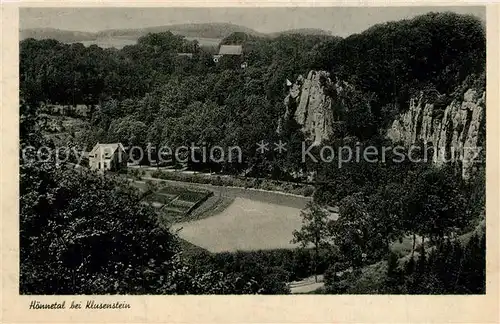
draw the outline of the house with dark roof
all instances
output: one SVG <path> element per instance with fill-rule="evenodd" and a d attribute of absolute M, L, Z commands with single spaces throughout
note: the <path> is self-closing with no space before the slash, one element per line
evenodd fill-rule
<path fill-rule="evenodd" d="M 89 162 L 89 166 L 91 169 L 100 170 L 104 171 L 107 170 L 115 171 L 127 166 L 128 155 L 126 153 L 125 149 L 121 143 L 97 143 L 90 152 L 88 156 Z"/>

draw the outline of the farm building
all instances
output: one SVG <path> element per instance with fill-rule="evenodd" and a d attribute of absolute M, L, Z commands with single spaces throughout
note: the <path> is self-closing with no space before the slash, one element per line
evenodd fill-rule
<path fill-rule="evenodd" d="M 122 168 L 127 166 L 128 157 L 125 151 L 125 149 L 121 143 L 111 143 L 107 144 L 97 143 L 89 154 L 89 168 L 105 171 L 103 170 L 118 170 Z"/>
<path fill-rule="evenodd" d="M 236 66 L 240 66 L 243 68 L 245 68 L 241 65 L 243 64 L 243 49 L 241 45 L 221 45 L 218 54 L 212 56 L 215 63 L 219 63 L 224 56 L 224 61 L 229 61 L 233 62 Z M 246 68 L 246 63 L 245 66 Z"/>
<path fill-rule="evenodd" d="M 219 51 L 218 55 L 241 55 L 243 54 L 243 50 L 241 45 L 221 45 Z"/>

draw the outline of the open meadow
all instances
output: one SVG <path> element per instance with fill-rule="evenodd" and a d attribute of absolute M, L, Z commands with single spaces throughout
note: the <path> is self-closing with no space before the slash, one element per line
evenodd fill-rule
<path fill-rule="evenodd" d="M 180 229 L 179 236 L 184 240 L 213 252 L 235 251 L 239 250 L 246 251 L 250 250 L 288 248 L 295 247 L 290 242 L 293 237 L 292 232 L 301 227 L 300 209 L 296 208 L 242 198 L 236 198 L 227 208 L 217 215 L 196 221 L 179 223 L 173 225 L 174 230 Z"/>

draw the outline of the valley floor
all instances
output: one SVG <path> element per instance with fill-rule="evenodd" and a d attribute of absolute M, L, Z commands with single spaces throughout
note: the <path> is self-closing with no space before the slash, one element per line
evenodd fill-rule
<path fill-rule="evenodd" d="M 290 242 L 293 238 L 293 231 L 300 228 L 301 224 L 300 209 L 294 207 L 290 207 L 243 198 L 236 198 L 227 208 L 217 215 L 195 221 L 174 224 L 172 228 L 179 231 L 180 237 L 211 252 L 241 251 L 275 249 L 297 247 Z"/>
<path fill-rule="evenodd" d="M 143 177 L 143 181 L 133 181 L 137 184 L 145 184 L 145 181 L 154 181 L 163 185 L 191 189 L 211 191 L 215 194 L 204 202 L 184 222 L 176 222 L 171 226 L 174 231 L 179 230 L 179 236 L 186 241 L 212 252 L 234 251 L 241 250 L 262 250 L 296 247 L 290 242 L 293 238 L 293 231 L 300 228 L 301 224 L 300 212 L 312 198 L 301 197 L 281 193 L 232 187 L 227 187 L 159 179 L 148 177 Z"/>

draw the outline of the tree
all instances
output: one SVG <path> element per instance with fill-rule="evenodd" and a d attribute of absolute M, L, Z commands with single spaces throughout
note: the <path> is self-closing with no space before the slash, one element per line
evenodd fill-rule
<path fill-rule="evenodd" d="M 398 282 L 400 287 L 405 293 L 414 294 L 485 294 L 485 231 L 476 232 L 476 230 L 471 237 L 465 242 L 461 242 L 461 238 L 453 241 L 447 240 L 438 245 L 427 254 L 422 255 L 415 261 L 412 257 L 405 265 L 406 271 L 402 277 L 393 272 L 391 276 L 387 278 L 387 282 L 394 284 Z M 397 282 L 393 279 L 397 278 Z"/>
<path fill-rule="evenodd" d="M 346 197 L 340 202 L 339 209 L 339 217 L 335 222 L 333 228 L 335 245 L 338 246 L 341 256 L 355 269 L 359 268 L 363 263 L 368 254 L 369 245 L 371 238 L 371 230 L 370 215 L 362 193 L 358 193 Z"/>
<path fill-rule="evenodd" d="M 424 245 L 425 238 L 429 238 L 432 243 L 440 243 L 447 236 L 454 234 L 461 228 L 468 224 L 471 220 L 466 213 L 466 206 L 467 202 L 462 190 L 463 180 L 449 167 L 444 167 L 440 169 L 430 167 L 407 178 L 405 194 L 402 200 L 404 222 L 406 231 L 412 234 L 415 242 L 415 235 L 422 235 L 422 249 Z"/>
<path fill-rule="evenodd" d="M 368 197 L 368 209 L 370 212 L 370 220 L 372 236 L 369 243 L 372 252 L 376 253 L 379 250 L 389 254 L 390 250 L 390 244 L 396 240 L 403 237 L 404 231 L 402 216 L 402 197 L 401 186 L 396 183 L 390 183 L 386 185 L 381 185 L 376 192 Z"/>
<path fill-rule="evenodd" d="M 162 293 L 175 292 L 170 287 L 170 283 L 159 278 L 173 269 L 168 263 L 178 251 L 178 245 L 173 235 L 157 226 L 156 214 L 152 209 L 139 203 L 139 196 L 125 185 L 89 172 L 78 172 L 66 167 L 55 170 L 50 163 L 39 163 L 21 165 L 20 237 L 21 271 L 20 289 L 22 293 L 50 294 Z"/>
<path fill-rule="evenodd" d="M 386 278 L 385 282 L 387 291 L 390 293 L 398 293 L 403 280 L 403 274 L 401 269 L 399 268 L 398 257 L 394 252 L 389 252 L 387 260 L 387 269 Z"/>
<path fill-rule="evenodd" d="M 327 212 L 318 205 L 311 202 L 306 207 L 306 209 L 301 212 L 302 222 L 302 226 L 300 230 L 296 230 L 293 232 L 294 238 L 291 243 L 299 243 L 303 248 L 307 248 L 312 244 L 314 248 L 314 268 L 315 280 L 317 283 L 317 274 L 319 259 L 319 253 L 320 249 L 329 247 L 331 246 L 330 233 L 330 229 L 332 222 Z"/>

